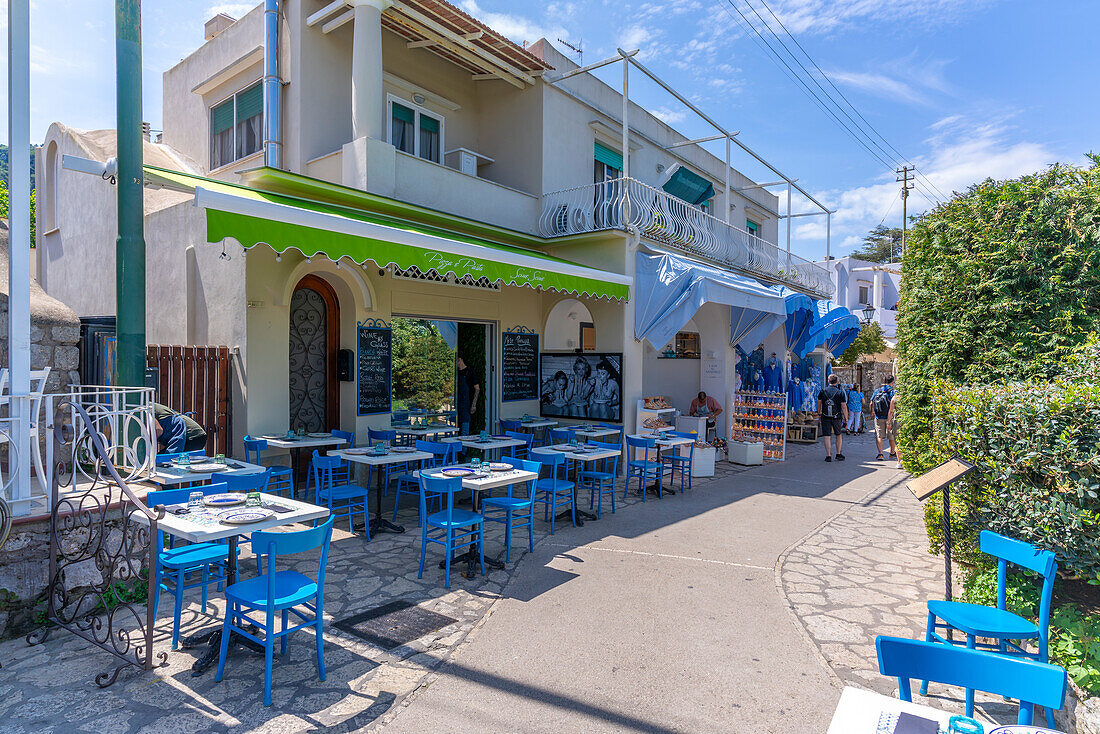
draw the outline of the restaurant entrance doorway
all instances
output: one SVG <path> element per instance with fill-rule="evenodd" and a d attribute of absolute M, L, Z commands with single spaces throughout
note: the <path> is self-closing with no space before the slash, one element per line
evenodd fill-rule
<path fill-rule="evenodd" d="M 332 287 L 323 279 L 314 275 L 306 275 L 295 287 L 290 306 L 289 351 L 289 428 L 309 432 L 325 432 L 339 427 L 339 384 L 337 376 L 337 354 L 339 347 L 339 310 L 337 297 Z"/>

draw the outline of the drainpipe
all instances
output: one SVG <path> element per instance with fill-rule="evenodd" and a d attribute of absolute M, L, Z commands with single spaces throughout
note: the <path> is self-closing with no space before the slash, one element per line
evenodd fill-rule
<path fill-rule="evenodd" d="M 279 135 L 280 125 L 280 99 L 281 83 L 278 71 L 278 40 L 279 0 L 265 0 L 264 22 L 265 26 L 264 45 L 264 143 L 264 160 L 266 167 L 281 168 Z"/>

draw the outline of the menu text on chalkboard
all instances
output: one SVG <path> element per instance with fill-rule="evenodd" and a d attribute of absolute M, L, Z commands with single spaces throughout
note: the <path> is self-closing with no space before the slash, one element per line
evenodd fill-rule
<path fill-rule="evenodd" d="M 538 400 L 538 369 L 539 335 L 535 333 L 510 331 L 503 333 L 502 366 L 502 401 Z"/>
<path fill-rule="evenodd" d="M 384 322 L 376 320 L 358 324 L 357 355 L 357 415 L 361 416 L 391 412 L 392 356 L 392 331 Z"/>

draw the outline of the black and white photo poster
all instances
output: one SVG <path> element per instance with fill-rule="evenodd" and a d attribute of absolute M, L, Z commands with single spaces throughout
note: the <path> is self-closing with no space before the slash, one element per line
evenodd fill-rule
<path fill-rule="evenodd" d="M 540 358 L 540 415 L 547 417 L 562 417 L 614 422 L 621 422 L 622 354 L 599 353 L 565 354 L 541 353 Z"/>

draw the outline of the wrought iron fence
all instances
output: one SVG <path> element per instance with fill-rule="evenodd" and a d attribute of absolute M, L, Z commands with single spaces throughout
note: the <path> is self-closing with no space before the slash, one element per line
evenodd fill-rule
<path fill-rule="evenodd" d="M 164 509 L 150 510 L 127 484 L 155 464 L 156 447 L 152 407 L 152 388 L 83 387 L 72 393 L 46 396 L 47 414 L 54 437 L 48 454 L 53 466 L 50 503 L 49 570 L 46 617 L 48 625 L 28 635 L 28 644 L 43 644 L 54 629 L 64 629 L 113 654 L 117 661 L 116 666 L 97 675 L 94 681 L 103 688 L 112 684 L 127 666 L 147 670 L 166 663 L 167 653 L 154 653 L 153 646 L 156 533 Z"/>
<path fill-rule="evenodd" d="M 806 289 L 821 297 L 830 297 L 834 290 L 828 271 L 813 262 L 779 249 L 777 245 L 721 220 L 682 200 L 632 178 L 620 178 L 549 193 L 543 196 L 539 230 L 542 235 L 552 237 L 609 229 L 635 229 L 647 238 L 747 274 L 761 276 Z"/>

